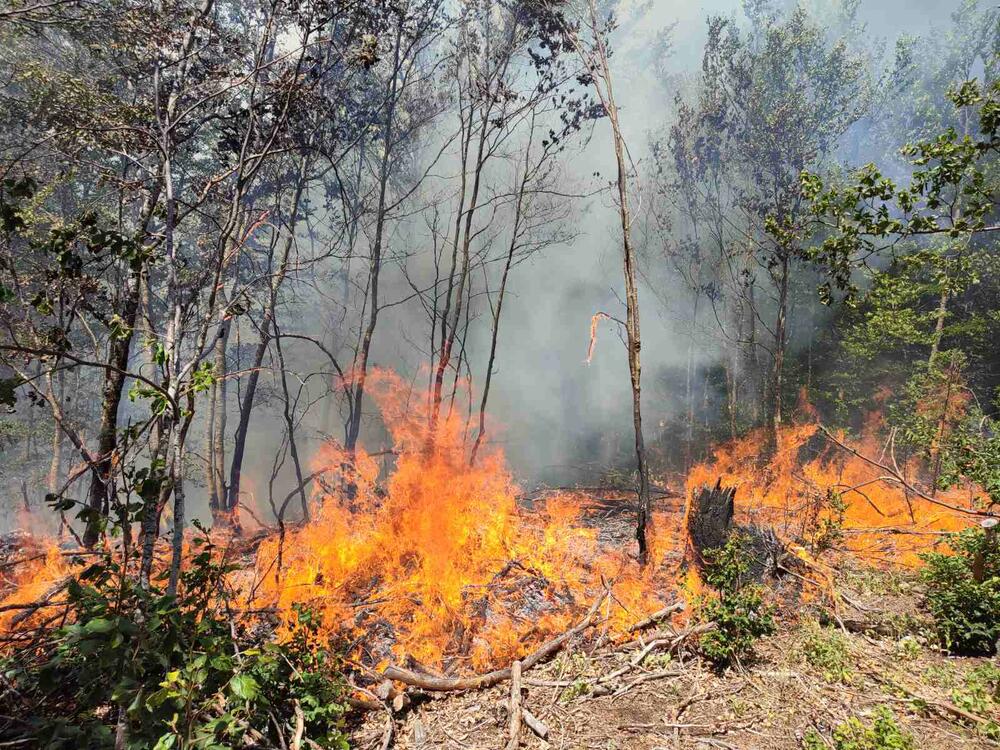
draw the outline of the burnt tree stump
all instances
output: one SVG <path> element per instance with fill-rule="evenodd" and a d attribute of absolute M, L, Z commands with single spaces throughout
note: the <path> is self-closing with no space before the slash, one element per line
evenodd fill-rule
<path fill-rule="evenodd" d="M 734 525 L 735 495 L 736 487 L 722 487 L 720 478 L 713 487 L 703 486 L 694 499 L 688 517 L 687 528 L 694 552 L 695 562 L 700 569 L 704 569 L 706 551 L 724 546 L 734 530 L 744 538 L 749 567 L 746 578 L 757 581 L 776 576 L 780 562 L 785 556 L 785 545 L 771 528 L 754 525 Z"/>
<path fill-rule="evenodd" d="M 687 530 L 695 552 L 697 565 L 704 566 L 704 551 L 720 547 L 726 543 L 733 526 L 735 489 L 730 487 L 722 487 L 720 478 L 713 487 L 703 486 L 693 501 L 687 520 Z"/>

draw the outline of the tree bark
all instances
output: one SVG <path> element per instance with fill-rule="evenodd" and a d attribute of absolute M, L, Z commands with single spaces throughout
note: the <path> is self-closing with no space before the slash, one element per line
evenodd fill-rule
<path fill-rule="evenodd" d="M 102 515 L 106 517 L 109 511 L 111 476 L 117 444 L 118 413 L 129 361 L 134 328 L 137 322 L 141 294 L 142 276 L 141 267 L 136 267 L 131 275 L 121 315 L 125 333 L 121 336 L 110 335 L 108 361 L 111 367 L 105 368 L 100 423 L 97 443 L 96 460 L 87 502 L 91 517 L 86 526 L 82 539 L 88 549 L 98 542 L 102 525 L 97 516 Z"/>
<path fill-rule="evenodd" d="M 779 291 L 774 338 L 774 362 L 772 376 L 771 399 L 771 410 L 768 433 L 768 447 L 771 453 L 777 448 L 777 442 L 783 419 L 784 364 L 787 339 L 787 316 L 789 281 L 789 256 L 787 251 L 783 250 L 780 265 Z"/>

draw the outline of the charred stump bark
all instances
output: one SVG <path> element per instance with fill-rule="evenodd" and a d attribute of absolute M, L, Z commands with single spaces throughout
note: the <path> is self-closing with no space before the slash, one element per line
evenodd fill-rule
<path fill-rule="evenodd" d="M 786 546 L 771 528 L 754 525 L 739 525 L 734 523 L 736 487 L 722 487 L 720 478 L 713 487 L 703 486 L 693 500 L 687 520 L 687 529 L 694 553 L 694 563 L 703 570 L 706 563 L 706 553 L 725 545 L 734 531 L 743 537 L 749 565 L 748 577 L 756 581 L 775 576 L 778 571 L 779 563 L 785 556 Z"/>
<path fill-rule="evenodd" d="M 695 561 L 701 568 L 704 564 L 704 551 L 721 547 L 726 543 L 733 527 L 735 488 L 722 487 L 720 478 L 713 487 L 703 486 L 693 500 L 687 521 L 687 529 L 695 554 Z"/>

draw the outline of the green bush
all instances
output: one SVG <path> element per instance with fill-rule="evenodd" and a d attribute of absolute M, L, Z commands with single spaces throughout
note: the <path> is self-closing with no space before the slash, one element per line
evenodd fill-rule
<path fill-rule="evenodd" d="M 912 735 L 900 728 L 893 714 L 888 708 L 880 707 L 875 713 L 871 724 L 866 724 L 854 716 L 836 727 L 833 734 L 832 743 L 825 741 L 815 730 L 811 730 L 804 736 L 803 745 L 805 750 L 828 750 L 832 747 L 836 750 L 914 750 L 916 746 Z"/>
<path fill-rule="evenodd" d="M 743 661 L 752 654 L 753 646 L 757 638 L 776 632 L 772 608 L 764 603 L 762 587 L 747 580 L 750 565 L 746 537 L 734 532 L 723 547 L 706 551 L 706 581 L 716 592 L 703 603 L 702 614 L 704 620 L 716 622 L 716 628 L 702 636 L 700 643 L 702 653 L 719 668 Z"/>
<path fill-rule="evenodd" d="M 64 748 L 205 749 L 284 746 L 300 721 L 308 738 L 322 748 L 347 749 L 341 728 L 344 694 L 336 657 L 329 649 L 314 645 L 321 642 L 311 613 L 300 610 L 290 638 L 281 644 L 239 637 L 225 588 L 225 575 L 231 569 L 216 562 L 209 542 L 202 538 L 174 597 L 154 587 L 147 589 L 110 557 L 84 571 L 69 587 L 71 622 L 49 635 L 33 658 L 15 654 L 4 666 L 4 674 L 15 690 L 17 706 L 3 708 L 22 719 L 5 734 L 33 747 Z"/>
<path fill-rule="evenodd" d="M 927 587 L 924 599 L 925 606 L 934 618 L 936 631 L 944 647 L 954 652 L 972 654 L 995 654 L 1000 633 L 1000 545 L 981 528 L 973 528 L 955 535 L 951 543 L 955 554 L 930 553 L 923 556 L 927 565 L 922 574 Z"/>

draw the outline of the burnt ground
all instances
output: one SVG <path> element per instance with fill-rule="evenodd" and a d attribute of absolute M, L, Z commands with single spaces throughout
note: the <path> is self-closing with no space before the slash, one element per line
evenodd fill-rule
<path fill-rule="evenodd" d="M 841 609 L 841 622 L 852 630 L 868 627 L 867 632 L 845 632 L 819 605 L 782 605 L 777 617 L 780 632 L 759 642 L 755 662 L 717 674 L 693 652 L 674 655 L 654 652 L 637 667 L 609 681 L 606 677 L 633 662 L 640 647 L 593 649 L 586 641 L 573 644 L 554 659 L 525 673 L 524 707 L 551 728 L 546 742 L 522 727 L 519 747 L 602 750 L 626 750 L 738 748 L 748 750 L 802 749 L 805 736 L 814 732 L 822 747 L 832 747 L 835 728 L 853 717 L 870 726 L 875 710 L 889 708 L 900 728 L 912 735 L 915 749 L 1000 748 L 987 737 L 998 729 L 985 722 L 1000 722 L 1000 697 L 996 683 L 982 677 L 984 669 L 1000 669 L 997 660 L 951 657 L 932 647 L 926 619 L 918 609 L 919 585 L 912 575 L 864 569 L 842 569 L 837 584 L 855 606 Z M 508 736 L 509 681 L 487 690 L 416 696 L 412 705 L 395 716 L 392 746 L 401 750 L 440 748 L 471 750 L 505 748 Z M 387 712 L 368 713 L 353 729 L 353 748 L 380 747 L 385 735 Z M 896 748 L 890 744 L 870 747 Z"/>

